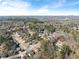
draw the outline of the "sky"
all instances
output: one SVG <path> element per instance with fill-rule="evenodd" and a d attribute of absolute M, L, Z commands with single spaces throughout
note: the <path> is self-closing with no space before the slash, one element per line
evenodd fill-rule
<path fill-rule="evenodd" d="M 27 15 L 25 16 L 30 15 L 79 15 L 79 0 L 0 0 L 0 16 L 8 16 L 6 15 L 11 16 L 24 16 Z"/>

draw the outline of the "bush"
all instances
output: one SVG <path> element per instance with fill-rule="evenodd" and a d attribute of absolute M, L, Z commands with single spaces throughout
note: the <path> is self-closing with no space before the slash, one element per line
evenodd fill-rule
<path fill-rule="evenodd" d="M 65 45 L 63 45 L 62 50 L 60 52 L 62 59 L 65 59 L 66 56 L 69 56 L 72 51 L 69 46 Z"/>
<path fill-rule="evenodd" d="M 50 52 L 49 51 L 48 47 L 49 47 L 48 43 L 50 42 L 43 40 L 41 42 L 42 45 L 40 49 L 41 51 L 40 50 L 41 58 L 44 59 L 52 59 L 52 56 Z"/>
<path fill-rule="evenodd" d="M 1 34 L 0 39 L 0 44 L 6 41 L 6 40 Z"/>

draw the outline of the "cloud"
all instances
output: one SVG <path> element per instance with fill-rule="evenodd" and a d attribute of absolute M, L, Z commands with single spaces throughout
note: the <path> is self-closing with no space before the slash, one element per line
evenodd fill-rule
<path fill-rule="evenodd" d="M 23 16 L 26 15 L 65 15 L 72 14 L 70 15 L 75 14 L 77 14 L 75 12 L 73 13 L 69 12 L 71 13 L 68 13 L 64 11 L 61 12 L 61 11 L 52 10 L 58 8 L 65 6 L 63 5 L 68 1 L 64 0 L 58 0 L 58 2 L 55 2 L 57 3 L 50 5 L 52 4 L 48 4 L 43 6 L 39 8 L 32 8 L 32 4 L 29 3 L 22 0 L 17 1 L 19 0 L 0 0 L 0 13 L 1 17 L 3 15 L 10 15 L 11 16 L 16 15 L 20 16 L 19 15 Z M 79 3 L 75 3 L 72 5 L 77 4 Z"/>
<path fill-rule="evenodd" d="M 79 4 L 79 1 L 74 2 L 73 3 L 71 2 L 72 3 L 65 5 L 68 6 L 73 6 Z"/>
<path fill-rule="evenodd" d="M 66 2 L 66 0 L 59 0 L 55 3 L 48 6 L 52 6 L 49 8 L 55 8 L 53 9 L 63 7 Z"/>
<path fill-rule="evenodd" d="M 26 2 L 19 0 L 20 1 L 14 0 L 3 0 L 0 5 L 0 7 L 7 7 L 18 8 L 22 9 L 30 7 L 30 4 Z"/>
<path fill-rule="evenodd" d="M 28 3 L 21 0 L 17 1 L 18 0 L 3 0 L 5 1 L 0 1 L 0 15 L 25 15 L 30 13 L 30 11 L 31 5 Z"/>
<path fill-rule="evenodd" d="M 45 14 L 49 12 L 49 10 L 47 6 L 44 6 L 36 10 L 36 13 L 39 14 Z"/>
<path fill-rule="evenodd" d="M 59 1 L 54 4 L 52 4 L 44 5 L 43 7 L 36 9 L 32 15 L 57 15 L 59 13 L 61 15 L 65 14 L 63 13 L 61 13 L 57 11 L 56 11 L 52 9 L 56 9 L 61 7 L 65 4 L 63 3 L 66 3 L 66 0 L 57 0 Z M 67 13 L 66 14 L 67 16 Z"/>
<path fill-rule="evenodd" d="M 3 0 L 0 0 L 1 1 Z"/>
<path fill-rule="evenodd" d="M 47 7 L 48 6 L 44 6 L 40 8 L 36 9 L 32 8 L 32 5 L 30 3 L 22 1 L 22 0 L 19 1 L 15 0 L 5 0 L 0 2 L 1 3 L 0 6 L 0 15 L 44 15 L 48 13 L 49 11 Z"/>

